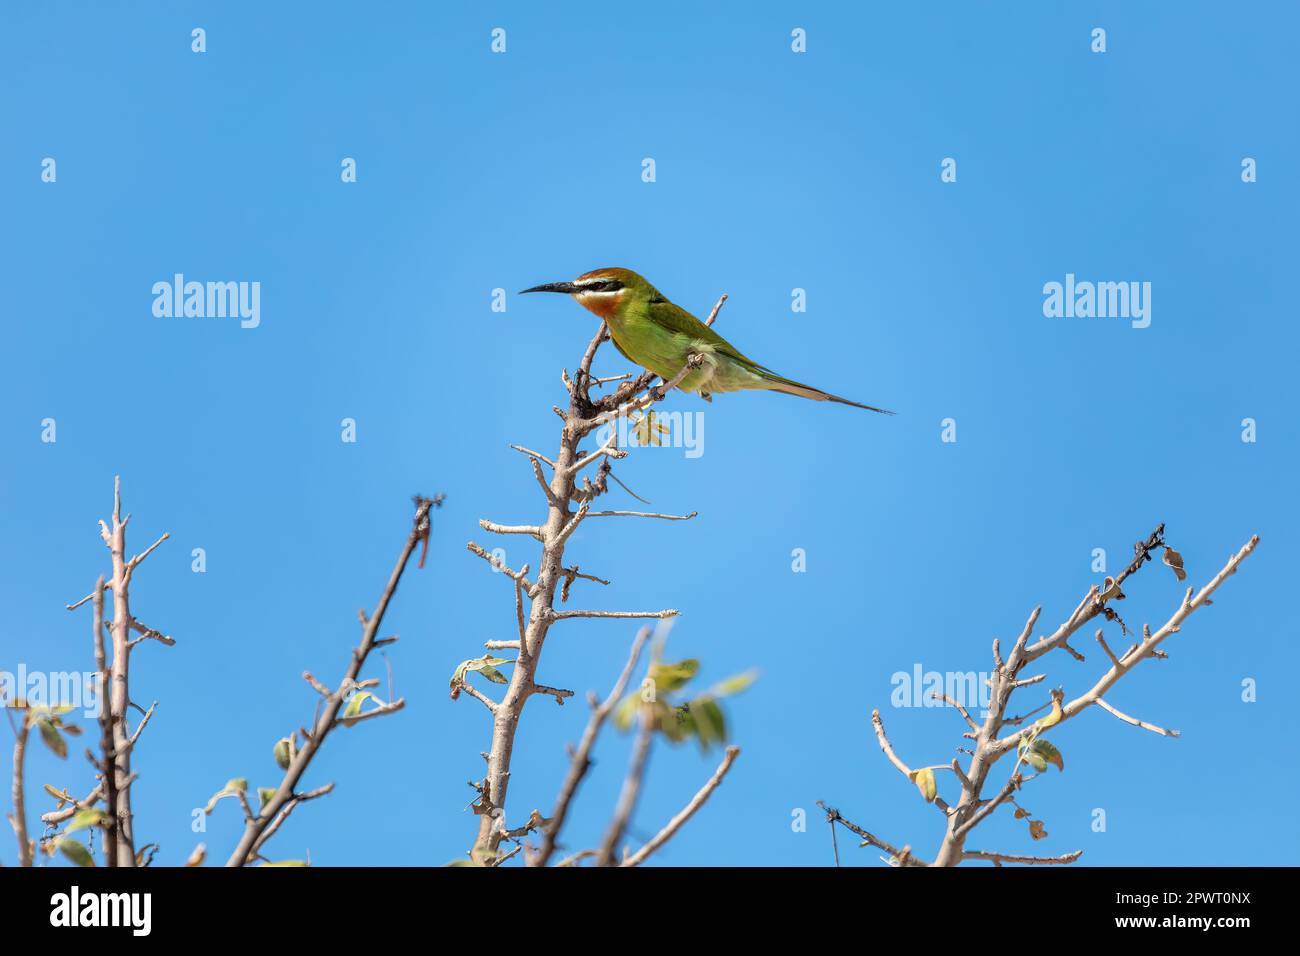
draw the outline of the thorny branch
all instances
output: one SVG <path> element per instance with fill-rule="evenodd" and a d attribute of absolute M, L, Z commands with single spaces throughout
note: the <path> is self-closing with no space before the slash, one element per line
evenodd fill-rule
<path fill-rule="evenodd" d="M 515 737 L 524 706 L 531 696 L 548 691 L 536 682 L 540 658 L 552 625 L 577 618 L 670 618 L 679 613 L 674 609 L 651 611 L 557 610 L 556 591 L 565 602 L 575 581 L 584 579 L 607 585 L 605 579 L 564 566 L 565 545 L 582 522 L 590 517 L 649 517 L 683 521 L 696 515 L 670 515 L 642 512 L 593 511 L 590 504 L 605 491 L 612 472 L 611 460 L 623 459 L 628 451 L 617 447 L 617 428 L 603 445 L 587 453 L 581 443 L 604 424 L 644 410 L 665 397 L 702 359 L 693 354 L 677 375 L 656 385 L 657 376 L 647 371 L 635 376 L 592 377 L 591 367 L 599 347 L 610 337 L 603 322 L 588 344 L 574 375 L 561 375 L 569 396 L 568 409 L 553 408 L 563 422 L 558 452 L 551 458 L 519 445 L 511 446 L 529 459 L 534 477 L 544 491 L 547 509 L 545 522 L 535 525 L 507 525 L 481 519 L 480 527 L 494 534 L 531 536 L 542 544 L 535 583 L 515 577 L 516 604 L 522 624 L 511 675 L 500 701 L 485 699 L 494 725 L 486 775 L 476 786 L 478 796 L 473 807 L 480 824 L 470 855 L 473 861 L 486 864 L 500 862 L 500 844 L 511 832 L 505 813 Z M 544 846 L 529 862 L 548 862 L 555 849 L 554 827 L 544 833 Z M 470 541 L 469 550 L 492 561 L 485 549 Z M 572 791 L 556 807 L 561 823 Z M 614 391 L 595 395 L 593 390 L 618 382 Z M 725 295 L 710 312 L 709 325 L 715 320 Z M 580 474 L 591 465 L 596 465 L 596 478 Z M 523 598 L 528 597 L 529 607 L 524 621 Z M 570 783 L 575 788 L 586 767 Z"/>
<path fill-rule="evenodd" d="M 100 535 L 111 555 L 112 579 L 100 578 L 91 594 L 67 606 L 70 611 L 93 602 L 92 637 L 100 694 L 100 757 L 93 758 L 99 782 L 85 802 L 72 806 L 70 815 L 102 798 L 106 815 L 103 825 L 106 866 L 132 867 L 137 865 L 130 788 L 135 776 L 131 769 L 131 753 L 157 704 L 151 706 L 133 732 L 128 725 L 127 711 L 135 705 L 130 696 L 129 669 L 131 652 L 142 640 L 153 639 L 169 647 L 176 642 L 170 637 L 141 623 L 131 612 L 129 590 L 135 571 L 150 554 L 170 537 L 166 532 L 139 554 L 126 558 L 126 531 L 131 515 L 122 516 L 120 476 L 114 480 L 114 503 L 111 522 L 99 521 Z M 104 591 L 113 591 L 113 620 L 104 620 Z M 60 811 L 42 816 L 52 826 L 66 818 Z M 112 656 L 107 655 L 105 632 L 111 639 Z M 142 637 L 132 640 L 131 633 L 139 633 Z"/>
<path fill-rule="evenodd" d="M 1096 705 L 1126 723 L 1168 737 L 1179 733 L 1128 715 L 1103 699 L 1113 686 L 1145 659 L 1167 657 L 1161 646 L 1195 610 L 1212 603 L 1211 596 L 1254 550 L 1260 538 L 1253 536 L 1199 592 L 1189 586 L 1177 609 L 1158 631 L 1144 625 L 1141 638 L 1121 654 L 1114 653 L 1100 629 L 1094 635 L 1110 666 L 1086 691 L 1067 701 L 1063 690 L 1052 690 L 1049 701 L 1019 717 L 1005 716 L 1014 691 L 1039 684 L 1046 675 L 1021 676 L 1026 666 L 1058 648 L 1080 662 L 1085 658 L 1067 642 L 1091 621 L 1099 617 L 1118 624 L 1125 638 L 1130 630 L 1111 603 L 1125 598 L 1120 586 L 1163 548 L 1162 562 L 1174 569 L 1180 581 L 1185 577 L 1181 556 L 1165 543 L 1163 523 L 1135 547 L 1135 558 L 1119 574 L 1090 589 L 1069 617 L 1052 633 L 1029 643 L 1042 608 L 1034 608 L 1010 653 L 1004 659 L 999 640 L 993 642 L 994 670 L 989 680 L 991 698 L 986 718 L 978 724 L 960 703 L 938 695 L 954 706 L 970 730 L 963 735 L 974 742 L 964 771 L 958 761 L 914 771 L 898 757 L 889 741 L 877 710 L 871 717 L 881 749 L 898 770 L 921 788 L 924 795 L 944 813 L 947 828 L 935 859 L 928 864 L 913 858 L 908 847 L 899 850 L 842 817 L 837 810 L 825 808 L 833 828 L 836 822 L 890 854 L 892 864 L 950 866 L 971 860 L 1032 865 L 1070 864 L 1081 856 L 1082 850 L 1057 856 L 1035 856 L 965 849 L 970 832 L 1002 806 L 1015 805 L 1018 818 L 1030 816 L 1015 802 L 1014 795 L 1038 773 L 1025 778 L 1021 772 L 1031 761 L 1039 771 L 1053 761 L 1063 767 L 1059 753 L 1042 734 Z M 950 769 L 962 787 L 959 799 L 950 806 L 937 795 L 932 771 Z M 1010 775 L 991 798 L 984 795 L 989 774 L 998 760 L 1014 751 L 1018 755 Z M 1032 838 L 1047 836 L 1041 821 L 1029 820 Z M 1050 707 L 1050 712 L 1026 727 L 1026 719 Z"/>

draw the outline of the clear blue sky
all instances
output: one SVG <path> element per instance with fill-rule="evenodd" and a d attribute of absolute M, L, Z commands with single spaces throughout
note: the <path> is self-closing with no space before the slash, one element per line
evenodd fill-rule
<path fill-rule="evenodd" d="M 172 532 L 136 578 L 135 613 L 179 642 L 133 655 L 134 696 L 162 703 L 137 752 L 137 836 L 177 864 L 199 839 L 224 860 L 239 827 L 231 804 L 194 835 L 190 814 L 231 776 L 274 784 L 273 741 L 310 718 L 315 701 L 300 672 L 336 680 L 407 530 L 412 492 L 446 491 L 428 568 L 406 579 L 388 621 L 403 640 L 388 653 L 406 712 L 335 735 L 306 782 L 338 781 L 333 796 L 300 809 L 274 842 L 274 855 L 326 864 L 443 864 L 465 851 L 474 830 L 467 779 L 481 775 L 489 728 L 481 706 L 446 695 L 452 668 L 513 629 L 510 587 L 464 549 L 467 539 L 497 547 L 476 522 L 540 519 L 541 497 L 513 442 L 554 450 L 562 367 L 576 364 L 594 320 L 561 297 L 515 297 L 515 290 L 607 265 L 630 266 L 697 313 L 730 293 L 718 328 L 745 351 L 788 375 L 900 413 L 895 419 L 770 394 L 670 399 L 667 409 L 705 410 L 705 454 L 643 449 L 617 472 L 660 510 L 701 512 L 693 524 L 590 522 L 573 539 L 569 557 L 615 585 L 576 587 L 577 606 L 683 609 L 669 650 L 703 659 L 705 681 L 754 665 L 763 679 L 730 707 L 741 758 L 721 792 L 658 859 L 664 864 L 828 864 L 831 846 L 814 801 L 824 799 L 881 836 L 931 854 L 942 822 L 876 749 L 868 713 L 881 706 L 898 753 L 914 766 L 950 760 L 963 725 L 952 711 L 888 707 L 894 671 L 989 669 L 991 638 L 1013 639 L 1036 602 L 1054 627 L 1094 581 L 1092 549 L 1106 548 L 1113 569 L 1159 520 L 1201 584 L 1255 531 L 1264 541 L 1254 557 L 1153 661 L 1111 693 L 1115 706 L 1184 733 L 1166 740 L 1091 711 L 1056 734 L 1067 771 L 1035 782 L 1023 798 L 1051 835 L 1036 845 L 1008 814 L 980 830 L 981 849 L 1058 853 L 1082 847 L 1090 864 L 1297 863 L 1295 707 L 1284 679 L 1299 663 L 1293 610 L 1297 464 L 1295 277 L 1300 20 L 1291 4 L 959 4 L 913 4 L 397 5 L 135 4 L 8 5 L 0 25 L 0 249 L 6 364 L 0 384 L 0 533 L 5 613 L 0 669 L 90 669 L 89 617 L 64 610 L 108 565 L 96 528 L 121 472 L 135 548 Z M 586 708 L 531 703 L 515 754 L 511 811 L 549 810 Z M 634 633 L 625 623 L 561 624 L 547 642 L 540 679 L 584 693 L 611 685 Z M 261 324 L 152 316 L 152 284 L 179 272 L 193 279 L 261 282 Z M 1152 322 L 1043 316 L 1043 286 L 1066 277 L 1152 283 Z M 651 835 L 710 774 L 718 755 L 659 748 L 633 834 Z M 569 842 L 597 839 L 616 797 L 628 741 L 609 735 L 581 797 Z M 1127 620 L 1163 623 L 1183 592 L 1167 568 L 1149 567 L 1128 589 Z M 40 783 L 89 788 L 86 762 L 34 753 L 30 770 L 32 817 L 46 807 Z M 1049 683 L 1081 692 L 1102 667 L 1088 634 L 1085 663 L 1050 660 Z M 840 842 L 847 861 L 878 866 L 877 854 Z M 534 550 L 508 539 L 509 563 L 537 562 Z M 340 183 L 342 158 L 356 158 L 359 182 Z M 507 54 L 490 52 L 492 28 L 507 29 Z M 807 54 L 790 52 L 792 28 L 807 29 Z M 191 28 L 207 29 L 207 53 L 191 53 Z M 1242 157 L 1258 160 L 1258 182 L 1241 182 Z M 358 421 L 358 442 L 340 442 L 342 418 Z M 957 183 L 939 181 L 944 157 L 958 160 Z M 57 160 L 57 183 L 40 182 L 42 158 Z M 1095 26 L 1107 29 L 1107 53 L 1089 51 Z M 627 368 L 612 351 L 597 363 L 607 375 Z M 511 292 L 505 314 L 489 308 L 496 287 Z M 1091 832 L 1092 808 L 1107 810 L 1107 833 Z M 791 832 L 795 808 L 809 811 L 809 832 Z M 41 442 L 43 418 L 57 419 L 57 443 Z M 1258 680 L 1258 702 L 1241 702 L 1243 679 Z M 791 572 L 793 548 L 807 550 L 807 573 Z M 190 572 L 195 547 L 207 550 L 207 573 Z M 807 290 L 807 312 L 790 311 L 793 288 Z M 1242 442 L 1242 418 L 1256 419 L 1258 441 Z M 643 158 L 656 159 L 657 182 L 641 182 Z M 956 419 L 957 442 L 941 442 L 943 419 Z"/>

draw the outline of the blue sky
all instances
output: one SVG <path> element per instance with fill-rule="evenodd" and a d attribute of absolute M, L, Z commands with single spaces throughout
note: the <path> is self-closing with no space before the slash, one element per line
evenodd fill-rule
<path fill-rule="evenodd" d="M 306 783 L 338 782 L 330 798 L 299 808 L 272 853 L 328 865 L 447 863 L 472 842 L 469 778 L 480 775 L 490 728 L 479 704 L 446 696 L 453 667 L 514 628 L 510 586 L 464 549 L 470 539 L 536 565 L 534 549 L 485 535 L 477 520 L 538 521 L 544 508 L 526 463 L 508 444 L 555 449 L 561 368 L 577 364 L 593 318 L 560 297 L 515 297 L 515 290 L 613 264 L 640 270 L 673 300 L 701 314 L 728 292 L 718 331 L 781 373 L 899 413 L 895 419 L 768 394 L 670 398 L 666 410 L 705 410 L 705 454 L 641 449 L 616 472 L 659 510 L 701 512 L 694 523 L 589 522 L 567 555 L 614 585 L 575 589 L 577 606 L 682 609 L 669 655 L 701 657 L 705 682 L 753 666 L 762 680 L 729 707 L 740 759 L 716 797 L 658 857 L 660 864 L 829 864 L 831 849 L 818 798 L 885 838 L 931 855 L 943 822 L 877 751 L 868 714 L 880 706 L 899 755 L 914 765 L 947 762 L 962 741 L 954 712 L 888 706 L 895 671 L 988 671 L 992 637 L 1012 641 L 1035 603 L 1054 627 L 1095 580 L 1092 549 L 1105 548 L 1113 571 L 1160 520 L 1199 585 L 1255 532 L 1261 548 L 1167 648 L 1109 695 L 1116 707 L 1184 733 L 1166 740 L 1093 710 L 1056 733 L 1067 770 L 1032 783 L 1022 799 L 1051 834 L 1038 844 L 1007 813 L 979 830 L 979 849 L 1084 854 L 1090 864 L 1297 864 L 1297 822 L 1278 795 L 1296 789 L 1292 559 L 1297 528 L 1294 287 L 1300 22 L 1290 4 L 964 4 L 915 4 L 393 5 L 135 4 L 129 13 L 95 4 L 8 6 L 0 32 L 0 209 L 6 369 L 0 384 L 0 527 L 5 606 L 0 669 L 90 670 L 87 612 L 64 611 L 108 565 L 96 528 L 121 473 L 135 549 L 172 532 L 136 578 L 135 613 L 179 642 L 133 655 L 134 697 L 162 702 L 137 751 L 136 840 L 163 844 L 158 862 L 180 863 L 199 840 L 223 860 L 237 839 L 236 810 L 225 804 L 196 835 L 190 814 L 231 776 L 274 785 L 273 742 L 310 718 L 315 701 L 300 672 L 336 680 L 357 637 L 355 608 L 374 603 L 408 526 L 412 493 L 446 491 L 427 569 L 409 575 L 389 613 L 390 659 L 406 711 L 332 736 Z M 550 808 L 586 710 L 539 698 L 526 710 L 512 775 L 511 815 Z M 579 691 L 608 690 L 635 630 L 619 621 L 560 624 L 547 643 L 539 679 Z M 180 272 L 193 279 L 261 282 L 261 323 L 153 316 L 151 286 Z M 1082 280 L 1151 282 L 1152 322 L 1043 316 L 1043 285 L 1070 272 Z M 657 749 L 632 837 L 648 837 L 692 795 L 718 761 L 687 747 Z M 610 732 L 577 804 L 569 844 L 597 841 L 617 797 L 628 742 Z M 1183 593 L 1168 569 L 1148 566 L 1127 590 L 1126 619 L 1162 624 Z M 90 788 L 84 759 L 30 758 L 31 816 L 46 808 L 39 784 Z M 1080 693 L 1102 668 L 1090 636 L 1080 637 L 1087 663 L 1048 659 L 1049 685 Z M 879 866 L 878 853 L 840 842 L 846 862 Z M 597 360 L 605 375 L 627 369 L 611 350 Z M 358 182 L 340 183 L 342 158 L 356 158 Z M 192 28 L 207 29 L 207 53 L 190 52 Z M 490 52 L 492 28 L 507 30 L 507 53 Z M 1107 29 L 1107 52 L 1090 52 L 1092 28 Z M 1242 183 L 1242 158 L 1257 160 L 1258 182 Z M 357 420 L 358 441 L 340 441 L 342 418 Z M 957 182 L 939 181 L 943 158 L 957 160 Z M 807 30 L 807 53 L 790 51 L 793 28 Z M 509 290 L 505 313 L 490 310 L 493 288 Z M 57 420 L 57 443 L 40 441 L 44 418 Z M 57 182 L 41 182 L 43 158 L 57 160 Z M 208 571 L 191 573 L 191 549 L 202 547 Z M 791 312 L 793 288 L 806 289 L 807 312 Z M 791 572 L 792 549 L 806 550 L 807 572 Z"/>

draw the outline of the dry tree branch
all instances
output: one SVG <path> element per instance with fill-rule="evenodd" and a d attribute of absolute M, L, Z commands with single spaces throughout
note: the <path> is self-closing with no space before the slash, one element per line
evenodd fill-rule
<path fill-rule="evenodd" d="M 837 823 L 864 840 L 862 846 L 871 845 L 885 851 L 901 865 L 916 866 L 922 866 L 927 865 L 911 857 L 910 847 L 905 846 L 900 849 L 876 836 L 863 828 L 843 817 L 836 808 L 827 807 L 824 802 L 818 800 L 817 805 L 827 812 L 827 820 L 833 825 Z"/>
<path fill-rule="evenodd" d="M 1254 550 L 1260 538 L 1253 536 L 1199 592 L 1190 587 L 1168 621 L 1155 632 L 1144 625 L 1142 639 L 1117 656 L 1098 629 L 1095 636 L 1110 665 L 1085 692 L 1067 701 L 1063 691 L 1053 690 L 1049 701 L 1017 718 L 1005 716 L 1014 691 L 1039 684 L 1046 675 L 1021 676 L 1024 667 L 1058 648 L 1081 662 L 1085 658 L 1067 643 L 1082 628 L 1098 616 L 1116 623 L 1126 635 L 1129 628 L 1111 605 L 1124 597 L 1121 585 L 1163 548 L 1165 561 L 1182 576 L 1182 558 L 1166 545 L 1162 523 L 1143 541 L 1136 543 L 1134 560 L 1118 575 L 1090 588 L 1075 609 L 1054 632 L 1029 643 L 1042 608 L 1034 608 L 1009 654 L 1003 656 L 999 640 L 993 642 L 994 671 L 989 680 L 991 699 L 984 722 L 978 724 L 959 703 L 941 694 L 937 697 L 954 706 L 971 729 L 963 736 L 974 741 L 965 770 L 955 758 L 950 766 L 921 769 L 951 769 L 961 784 L 961 796 L 951 807 L 932 791 L 933 801 L 946 815 L 945 835 L 933 863 L 923 864 L 844 819 L 836 810 L 826 810 L 832 826 L 837 822 L 908 865 L 953 866 L 969 860 L 1036 865 L 1070 864 L 1080 857 L 1082 850 L 1057 856 L 1035 856 L 965 850 L 968 834 L 1006 803 L 1014 804 L 1013 795 L 1032 777 L 1022 777 L 1020 770 L 1030 760 L 1040 772 L 1048 763 L 1061 761 L 1060 754 L 1041 735 L 1095 705 L 1127 723 L 1168 737 L 1179 733 L 1127 715 L 1106 701 L 1103 696 L 1144 660 L 1166 656 L 1160 645 L 1178 630 L 1190 615 L 1211 601 L 1211 596 Z M 1014 751 L 1018 755 L 1009 777 L 991 799 L 983 795 L 991 769 L 998 760 Z M 881 749 L 892 764 L 911 781 L 916 773 L 897 756 L 885 733 L 878 711 L 873 711 L 872 720 Z M 1035 839 L 1045 835 L 1040 821 L 1029 821 Z M 1025 720 L 1050 706 L 1051 712 L 1025 727 Z"/>
<path fill-rule="evenodd" d="M 500 842 L 511 832 L 505 814 L 515 736 L 527 700 L 536 694 L 545 692 L 536 680 L 542 652 L 551 627 L 556 621 L 579 618 L 672 618 L 677 610 L 641 612 L 594 610 L 556 610 L 556 590 L 564 601 L 575 579 L 586 578 L 565 567 L 564 550 L 570 537 L 587 517 L 639 516 L 678 520 L 694 517 L 634 512 L 591 512 L 591 502 L 606 490 L 606 479 L 611 476 L 610 460 L 625 457 L 627 451 L 617 448 L 615 437 L 591 452 L 582 451 L 582 441 L 606 423 L 645 409 L 665 397 L 703 358 L 693 355 L 678 374 L 656 385 L 657 376 L 647 371 L 634 377 L 595 378 L 590 371 L 598 349 L 609 337 L 603 321 L 589 342 L 574 375 L 561 375 L 569 396 L 568 408 L 553 409 L 563 422 L 558 451 L 552 459 L 519 445 L 511 445 L 531 460 L 534 477 L 545 487 L 546 521 L 536 525 L 505 525 L 483 519 L 479 526 L 493 534 L 533 536 L 541 545 L 536 582 L 516 590 L 517 613 L 523 618 L 523 596 L 529 597 L 530 607 L 520 632 L 519 649 L 504 695 L 491 707 L 493 725 L 486 777 L 476 786 L 479 795 L 473 807 L 480 824 L 470 855 L 473 861 L 486 864 L 498 862 Z M 605 395 L 592 395 L 592 387 L 618 380 L 618 387 Z M 583 469 L 599 462 L 596 479 L 579 477 Z M 537 858 L 548 861 L 554 850 L 554 837 Z M 710 313 L 710 323 L 716 318 L 725 295 Z M 540 468 L 541 463 L 552 469 L 549 483 Z M 483 549 L 471 542 L 468 548 L 480 556 Z"/>
<path fill-rule="evenodd" d="M 306 672 L 304 676 L 324 697 L 311 730 L 292 758 L 277 789 L 256 814 L 249 813 L 244 833 L 225 866 L 242 866 L 249 862 L 299 803 L 329 792 L 333 784 L 305 793 L 296 792 L 296 787 L 327 736 L 337 726 L 350 726 L 363 719 L 395 712 L 405 705 L 401 698 L 353 716 L 338 716 L 346 699 L 361 686 L 373 686 L 372 682 L 357 679 L 370 653 L 384 642 L 376 639 L 387 609 L 415 549 L 430 534 L 430 510 L 441 503 L 443 497 L 439 495 L 432 498 L 418 497 L 411 529 L 373 613 L 367 617 L 362 611 L 359 615 L 363 629 L 360 642 L 353 650 L 344 676 L 335 690 L 330 691 Z"/>
<path fill-rule="evenodd" d="M 114 503 L 111 522 L 99 521 L 100 535 L 111 555 L 112 579 L 99 579 L 92 593 L 66 607 L 71 611 L 93 601 L 92 636 L 101 697 L 108 696 L 100 702 L 101 754 L 96 766 L 102 782 L 97 789 L 103 796 L 107 818 L 103 826 L 106 866 L 134 867 L 136 863 L 130 784 L 136 776 L 131 769 L 131 752 L 157 704 L 151 707 L 133 733 L 128 726 L 127 713 L 132 706 L 129 682 L 130 652 L 143 640 L 152 639 L 169 646 L 175 643 L 172 638 L 142 624 L 131 612 L 129 590 L 135 571 L 148 556 L 170 537 L 166 532 L 141 553 L 126 558 L 126 531 L 131 515 L 122 516 L 120 476 L 114 479 Z M 104 621 L 104 591 L 113 593 L 113 619 Z M 104 638 L 106 628 L 111 638 L 112 656 L 108 657 Z M 132 632 L 143 636 L 131 640 Z"/>

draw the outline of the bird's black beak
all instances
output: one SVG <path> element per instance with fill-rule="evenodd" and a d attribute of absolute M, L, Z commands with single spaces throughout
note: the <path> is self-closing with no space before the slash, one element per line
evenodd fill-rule
<path fill-rule="evenodd" d="M 555 282 L 540 285 L 524 290 L 519 294 L 538 292 L 546 292 L 572 294 L 578 291 L 578 287 L 572 282 Z"/>

